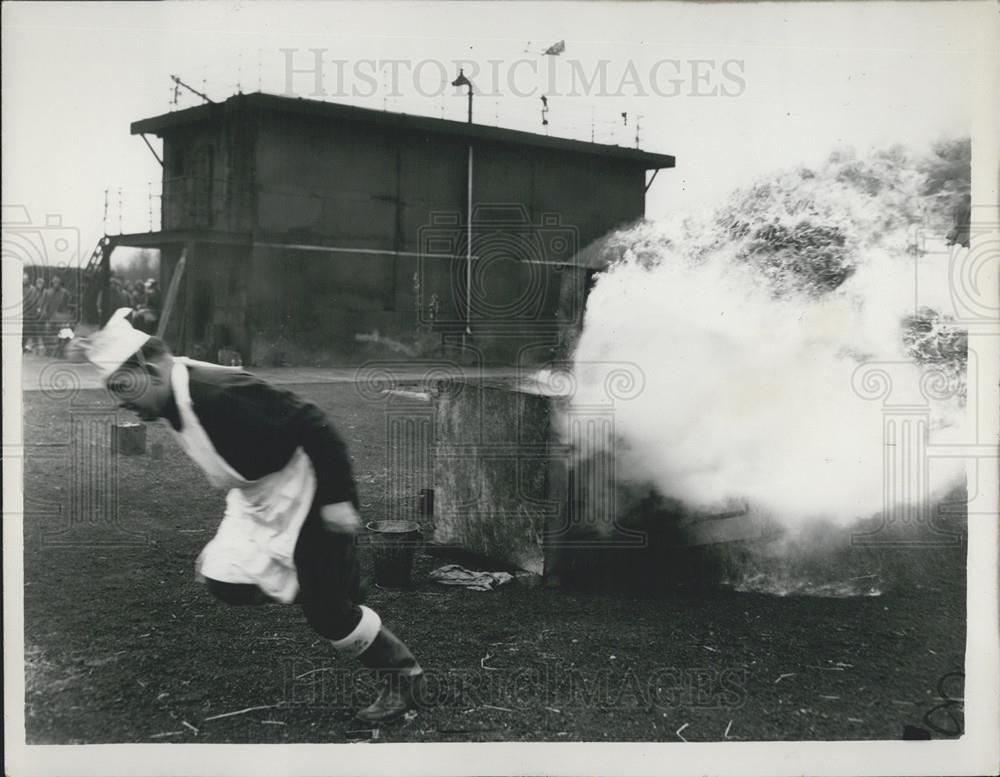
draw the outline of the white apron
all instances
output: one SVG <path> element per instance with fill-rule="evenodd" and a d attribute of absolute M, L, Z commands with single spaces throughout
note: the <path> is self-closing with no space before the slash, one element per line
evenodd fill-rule
<path fill-rule="evenodd" d="M 203 581 L 206 577 L 223 582 L 253 584 L 273 599 L 285 603 L 292 603 L 299 590 L 294 558 L 294 550 L 300 529 L 310 509 L 316 488 L 316 477 L 311 461 L 302 448 L 297 448 L 283 469 L 253 481 L 246 480 L 234 470 L 216 450 L 194 411 L 189 388 L 188 366 L 200 362 L 176 356 L 170 379 L 181 422 L 180 432 L 168 425 L 175 438 L 187 454 L 205 473 L 214 487 L 228 489 L 225 514 L 214 538 L 205 546 L 196 563 L 197 578 Z"/>

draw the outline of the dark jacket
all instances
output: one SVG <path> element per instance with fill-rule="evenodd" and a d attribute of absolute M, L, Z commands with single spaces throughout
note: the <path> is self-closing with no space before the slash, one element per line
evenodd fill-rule
<path fill-rule="evenodd" d="M 282 469 L 298 447 L 302 447 L 311 460 L 316 474 L 317 486 L 314 503 L 319 506 L 348 501 L 357 506 L 357 494 L 347 447 L 325 414 L 313 404 L 291 392 L 274 386 L 248 372 L 212 366 L 188 366 L 190 391 L 194 410 L 217 452 L 245 479 L 254 480 Z M 176 405 L 172 403 L 164 415 L 176 430 L 180 424 Z"/>
<path fill-rule="evenodd" d="M 50 287 L 43 291 L 39 304 L 41 321 L 60 322 L 68 320 L 69 311 L 70 293 L 65 287 L 56 288 Z"/>
<path fill-rule="evenodd" d="M 41 292 L 33 285 L 24 287 L 23 295 L 23 320 L 28 321 L 37 321 L 39 318 L 39 307 L 41 296 Z"/>

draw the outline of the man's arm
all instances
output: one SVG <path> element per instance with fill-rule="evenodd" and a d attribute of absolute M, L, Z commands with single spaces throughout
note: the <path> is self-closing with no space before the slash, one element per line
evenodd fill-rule
<path fill-rule="evenodd" d="M 348 450 L 346 444 L 323 412 L 313 404 L 302 401 L 291 421 L 291 431 L 296 441 L 311 459 L 317 475 L 317 490 L 315 500 L 321 505 L 357 502 L 356 489 Z"/>
<path fill-rule="evenodd" d="M 357 494 L 349 455 L 346 444 L 322 411 L 311 403 L 303 402 L 295 417 L 292 425 L 300 444 L 312 461 L 317 477 L 317 490 L 314 499 L 320 507 L 320 513 L 324 526 L 330 531 L 340 533 L 355 533 L 360 529 L 361 520 L 357 510 Z"/>

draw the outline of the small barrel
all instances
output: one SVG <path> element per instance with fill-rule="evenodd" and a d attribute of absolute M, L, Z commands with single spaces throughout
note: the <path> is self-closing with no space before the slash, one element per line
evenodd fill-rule
<path fill-rule="evenodd" d="M 421 541 L 421 537 L 418 524 L 411 521 L 393 520 L 371 522 L 367 524 L 374 558 L 374 579 L 377 586 L 384 589 L 400 589 L 409 588 L 412 584 L 412 570 L 415 553 Z"/>
<path fill-rule="evenodd" d="M 112 425 L 111 446 L 112 453 L 123 455 L 143 455 L 146 451 L 146 426 L 141 423 L 120 423 Z"/>

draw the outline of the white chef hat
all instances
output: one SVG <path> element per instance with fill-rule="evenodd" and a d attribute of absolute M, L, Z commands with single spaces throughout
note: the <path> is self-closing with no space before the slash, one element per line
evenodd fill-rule
<path fill-rule="evenodd" d="M 103 329 L 91 336 L 87 350 L 87 359 L 96 366 L 101 375 L 102 379 L 106 380 L 116 371 L 149 340 L 150 335 L 133 327 L 128 318 L 133 312 L 131 308 L 124 307 L 115 311 Z"/>

